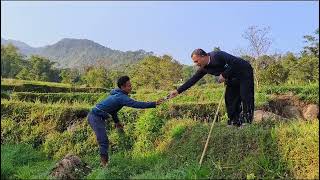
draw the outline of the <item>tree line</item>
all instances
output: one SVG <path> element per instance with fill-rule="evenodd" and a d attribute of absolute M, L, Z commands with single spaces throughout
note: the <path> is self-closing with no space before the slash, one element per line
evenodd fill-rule
<path fill-rule="evenodd" d="M 15 46 L 9 44 L 5 46 L 1 44 L 1 78 L 12 78 L 28 80 L 59 82 L 85 86 L 110 88 L 115 87 L 117 78 L 122 75 L 129 75 L 133 84 L 136 88 L 163 89 L 171 89 L 178 83 L 182 83 L 191 77 L 197 69 L 193 66 L 182 65 L 172 57 L 168 55 L 158 56 L 151 55 L 134 64 L 127 64 L 111 69 L 98 64 L 94 66 L 86 66 L 81 69 L 72 69 L 68 68 L 60 69 L 56 67 L 56 63 L 51 61 L 47 58 L 36 55 L 28 57 L 23 56 Z M 243 37 L 249 42 L 249 46 L 246 51 L 241 53 L 240 57 L 251 63 L 255 71 L 255 80 L 257 84 L 278 85 L 285 83 L 294 84 L 300 84 L 318 82 L 319 76 L 319 29 L 315 30 L 314 35 L 307 35 L 303 37 L 305 41 L 306 45 L 298 55 L 291 52 L 284 54 L 265 55 L 271 44 L 268 35 L 269 28 L 260 28 L 253 26 L 248 28 Z M 206 75 L 203 79 L 198 82 L 198 85 L 215 83 L 214 77 Z M 216 47 L 212 50 L 219 51 L 220 47 Z"/>

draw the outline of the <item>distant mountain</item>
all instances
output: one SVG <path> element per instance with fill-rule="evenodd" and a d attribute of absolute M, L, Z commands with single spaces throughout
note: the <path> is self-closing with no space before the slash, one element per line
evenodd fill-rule
<path fill-rule="evenodd" d="M 25 43 L 20 41 L 8 39 L 8 40 L 1 38 L 1 45 L 6 45 L 10 43 L 17 47 L 20 51 L 21 53 L 25 55 L 30 54 L 31 54 L 35 53 L 37 49 L 32 47 Z"/>
<path fill-rule="evenodd" d="M 52 45 L 50 45 L 38 48 L 34 48 L 20 41 L 12 40 L 6 40 L 1 37 L 1 44 L 6 44 L 11 43 L 17 47 L 21 52 L 23 54 L 27 56 L 34 54 L 40 55 L 48 58 L 52 61 L 57 62 L 59 67 L 75 67 L 77 68 L 90 65 L 100 65 L 108 67 L 112 67 L 117 66 L 122 64 L 135 63 L 140 60 L 149 55 L 153 55 L 153 52 L 147 52 L 143 50 L 132 51 L 128 51 L 124 52 L 123 51 L 115 50 L 103 46 L 93 41 L 85 39 L 77 39 L 65 38 Z"/>

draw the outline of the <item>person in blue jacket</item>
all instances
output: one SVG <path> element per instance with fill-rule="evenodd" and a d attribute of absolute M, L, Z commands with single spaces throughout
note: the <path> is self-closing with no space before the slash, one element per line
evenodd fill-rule
<path fill-rule="evenodd" d="M 201 49 L 196 49 L 192 52 L 191 57 L 193 61 L 200 69 L 187 81 L 181 86 L 177 89 L 170 92 L 170 98 L 172 98 L 183 92 L 192 86 L 204 76 L 204 75 L 209 74 L 216 76 L 219 76 L 219 82 L 225 82 L 226 86 L 225 98 L 225 102 L 227 110 L 228 118 L 229 118 L 228 123 L 230 125 L 240 126 L 244 123 L 251 123 L 253 118 L 254 106 L 254 84 L 253 69 L 250 63 L 238 57 L 236 57 L 223 51 L 215 51 L 208 53 Z"/>
<path fill-rule="evenodd" d="M 96 136 L 97 141 L 99 145 L 100 156 L 101 160 L 101 164 L 103 167 L 107 166 L 109 158 L 108 153 L 108 147 L 109 143 L 106 131 L 106 124 L 105 120 L 111 116 L 115 124 L 115 127 L 121 130 L 123 129 L 123 125 L 120 122 L 117 113 L 120 109 L 124 106 L 143 109 L 148 108 L 154 108 L 163 102 L 163 98 L 155 102 L 142 102 L 136 101 L 132 99 L 128 96 L 132 89 L 130 78 L 127 76 L 121 76 L 117 82 L 118 88 L 114 89 L 110 92 L 110 96 L 100 102 L 89 112 L 88 116 L 88 120 L 90 125 L 94 131 Z"/>

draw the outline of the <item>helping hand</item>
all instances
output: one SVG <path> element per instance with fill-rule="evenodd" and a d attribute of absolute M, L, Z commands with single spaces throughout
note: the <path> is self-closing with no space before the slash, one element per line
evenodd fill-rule
<path fill-rule="evenodd" d="M 156 105 L 159 105 L 163 103 L 164 101 L 164 99 L 160 99 L 156 101 Z"/>
<path fill-rule="evenodd" d="M 175 97 L 179 94 L 177 90 L 173 90 L 172 92 L 171 90 L 169 97 L 170 99 Z"/>
<path fill-rule="evenodd" d="M 225 82 L 225 79 L 222 75 L 221 73 L 218 79 L 219 84 L 220 83 Z"/>

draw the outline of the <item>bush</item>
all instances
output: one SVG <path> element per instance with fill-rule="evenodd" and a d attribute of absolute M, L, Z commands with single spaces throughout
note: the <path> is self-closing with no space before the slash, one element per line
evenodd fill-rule
<path fill-rule="evenodd" d="M 98 101 L 101 97 L 105 97 L 105 93 L 42 93 L 22 92 L 16 92 L 11 94 L 12 98 L 13 99 L 23 101 L 29 101 L 34 102 L 39 101 L 43 103 L 67 102 L 71 103 L 74 102 L 80 102 L 84 103 L 93 104 L 97 103 Z"/>
<path fill-rule="evenodd" d="M 29 92 L 46 93 L 50 93 L 69 92 L 79 92 L 96 93 L 109 92 L 110 90 L 102 88 L 86 87 L 59 87 L 44 85 L 26 84 L 14 85 L 5 84 L 1 84 L 1 91 L 5 91 L 22 92 Z"/>
<path fill-rule="evenodd" d="M 288 124 L 282 124 L 273 130 L 274 135 L 277 140 L 277 143 L 279 148 L 280 154 L 284 161 L 288 162 L 288 166 L 295 179 L 319 179 L 319 122 L 317 119 L 316 121 L 308 122 L 299 121 Z"/>
<path fill-rule="evenodd" d="M 10 99 L 10 97 L 9 93 L 3 92 L 1 92 L 1 99 Z"/>
<path fill-rule="evenodd" d="M 313 103 L 319 103 L 319 84 L 309 84 L 311 85 L 303 86 L 294 86 L 290 85 L 282 86 L 267 86 L 263 87 L 260 89 L 259 90 L 260 93 L 265 93 L 269 95 L 274 94 L 286 94 L 290 92 L 297 96 L 302 100 Z"/>
<path fill-rule="evenodd" d="M 149 110 L 137 119 L 135 132 L 135 134 L 134 134 L 137 139 L 134 145 L 133 154 L 141 156 L 141 154 L 143 154 L 154 149 L 154 143 L 155 139 L 159 136 L 160 130 L 165 121 L 165 119 L 159 117 L 157 114 L 156 110 L 152 109 L 153 110 Z"/>
<path fill-rule="evenodd" d="M 170 104 L 160 107 L 158 111 L 159 115 L 167 119 L 175 118 L 179 118 L 194 119 L 194 120 L 210 122 L 213 121 L 217 108 L 218 104 L 213 102 L 211 103 L 192 103 L 174 104 Z M 225 113 L 225 108 L 222 104 L 219 110 L 217 122 L 223 120 L 223 116 Z"/>

